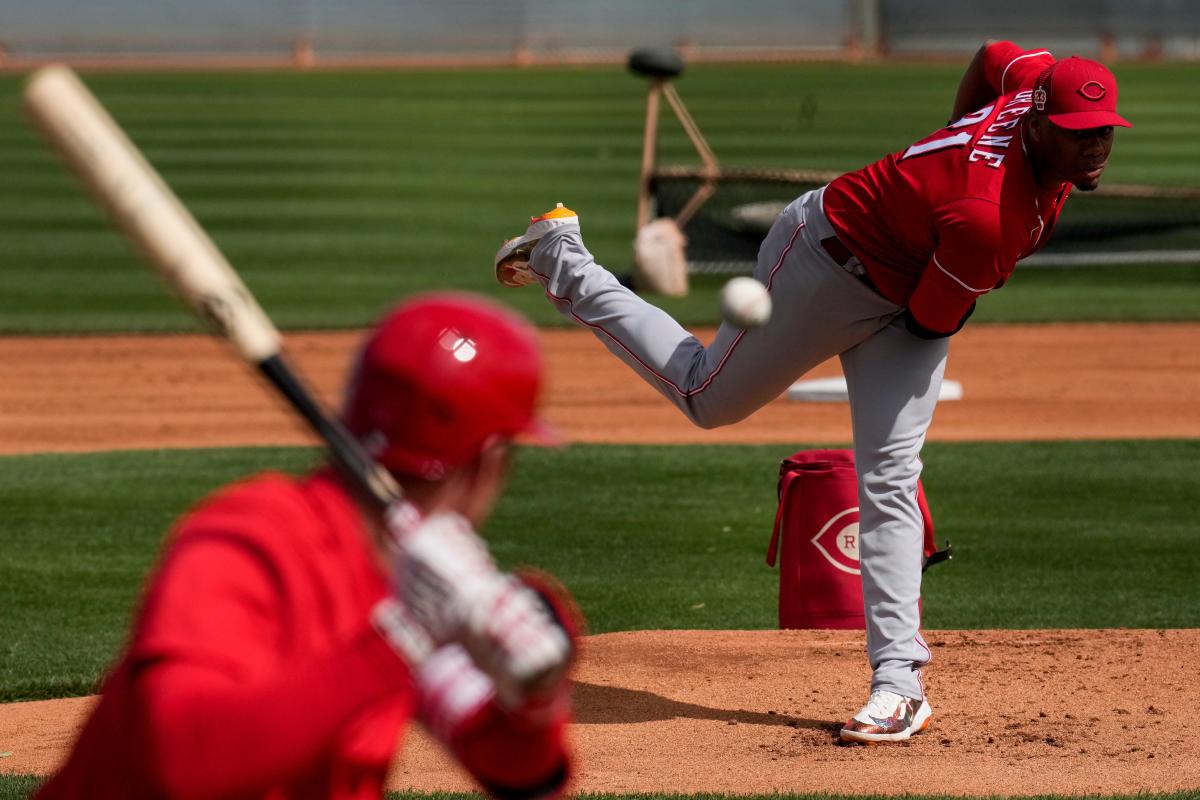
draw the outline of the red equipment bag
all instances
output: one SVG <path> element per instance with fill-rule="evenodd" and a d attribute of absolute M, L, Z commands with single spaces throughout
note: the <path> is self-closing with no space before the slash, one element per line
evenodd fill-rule
<path fill-rule="evenodd" d="M 858 552 L 859 522 L 858 482 L 851 450 L 808 450 L 795 453 L 781 463 L 778 488 L 779 504 L 766 561 L 772 568 L 780 556 L 779 627 L 786 629 L 864 629 L 865 621 Z M 933 524 L 922 486 L 918 482 L 918 502 L 924 521 L 924 551 L 926 567 L 950 557 L 950 549 L 936 551 L 933 536 Z"/>

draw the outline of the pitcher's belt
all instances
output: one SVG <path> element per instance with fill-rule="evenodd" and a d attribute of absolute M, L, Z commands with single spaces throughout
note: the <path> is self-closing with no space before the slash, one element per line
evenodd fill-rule
<path fill-rule="evenodd" d="M 851 259 L 855 258 L 854 254 L 834 235 L 820 241 L 820 245 L 839 266 L 845 266 Z M 855 274 L 856 277 L 874 291 L 878 292 L 877 287 L 866 273 L 864 267 L 864 272 Z"/>

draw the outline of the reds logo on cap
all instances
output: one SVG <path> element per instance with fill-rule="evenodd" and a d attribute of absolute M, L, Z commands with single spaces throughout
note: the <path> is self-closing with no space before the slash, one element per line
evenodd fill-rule
<path fill-rule="evenodd" d="M 1106 94 L 1106 89 L 1104 85 L 1098 81 L 1094 80 L 1089 80 L 1077 89 L 1080 95 L 1089 100 L 1096 101 L 1103 99 Z"/>

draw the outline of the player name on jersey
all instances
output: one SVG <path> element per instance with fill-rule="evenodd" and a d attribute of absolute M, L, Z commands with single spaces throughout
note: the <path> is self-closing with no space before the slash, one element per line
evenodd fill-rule
<path fill-rule="evenodd" d="M 982 161 L 992 168 L 998 168 L 1003 162 L 1006 151 L 1016 134 L 1001 135 L 1003 131 L 1010 131 L 1019 125 L 1021 118 L 1032 109 L 1032 91 L 1025 90 L 1015 94 L 1006 104 L 976 142 L 967 160 L 973 162 Z M 983 111 L 990 113 L 991 106 Z"/>
<path fill-rule="evenodd" d="M 1004 131 L 1011 131 L 1019 125 L 1022 117 L 1032 109 L 1032 91 L 1026 90 L 1013 95 L 975 142 L 967 160 L 971 162 L 982 162 L 993 168 L 999 168 L 1004 161 L 1005 153 L 1015 138 L 1015 134 Z M 972 127 L 987 119 L 994 112 L 995 105 L 989 105 L 952 123 L 947 129 L 960 131 L 951 135 L 928 138 L 908 147 L 901 159 L 924 154 L 935 150 L 964 146 L 970 143 L 976 134 L 969 130 L 958 130 Z"/>

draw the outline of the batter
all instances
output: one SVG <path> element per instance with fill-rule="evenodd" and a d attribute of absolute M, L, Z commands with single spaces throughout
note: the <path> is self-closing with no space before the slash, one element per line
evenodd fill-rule
<path fill-rule="evenodd" d="M 530 623 L 514 580 L 475 616 L 488 635 L 474 638 L 473 652 L 410 621 L 415 573 L 398 563 L 386 524 L 329 466 L 307 476 L 261 475 L 225 488 L 188 513 L 168 540 L 160 563 L 149 579 L 125 650 L 102 687 L 102 696 L 62 768 L 39 791 L 38 798 L 227 798 L 364 800 L 383 797 L 386 777 L 408 723 L 418 719 L 490 796 L 507 800 L 549 800 L 564 791 L 573 758 L 566 737 L 570 710 L 569 679 L 514 694 L 477 667 L 513 651 L 532 652 L 546 645 L 546 628 Z M 466 528 L 482 523 L 503 488 L 512 440 L 543 431 L 535 412 L 543 365 L 532 328 L 506 311 L 472 296 L 445 294 L 413 298 L 389 314 L 368 339 L 357 360 L 343 419 L 428 517 L 405 537 L 443 550 L 437 562 L 478 563 L 480 546 Z M 444 606 L 461 607 L 478 595 L 485 575 L 461 574 L 463 593 L 445 598 Z M 542 596 L 566 635 L 575 636 L 564 600 L 547 585 Z"/>
<path fill-rule="evenodd" d="M 725 323 L 707 349 L 665 313 L 629 291 L 595 261 L 582 242 L 577 215 L 562 206 L 532 221 L 525 234 L 505 243 L 496 256 L 496 278 L 509 287 L 538 282 L 562 314 L 593 330 L 607 347 L 702 428 L 735 423 L 778 396 L 803 373 L 832 356 L 839 356 L 849 390 L 860 501 L 860 560 L 867 625 L 867 648 L 873 675 L 868 703 L 841 728 L 840 737 L 849 742 L 900 741 L 928 727 L 931 713 L 921 674 L 932 655 L 921 635 L 919 607 L 923 527 L 916 500 L 921 448 L 932 418 L 946 363 L 949 337 L 962 328 L 981 296 L 1004 285 L 1017 263 L 1044 245 L 1071 189 L 1094 190 L 1108 161 L 1116 126 L 1130 126 L 1116 111 L 1117 83 L 1110 71 L 1095 61 L 1073 57 L 1056 62 L 1047 50 L 1023 50 L 1011 42 L 988 42 L 978 51 L 959 84 L 950 124 L 905 149 L 797 198 L 781 212 L 762 244 L 754 274 L 770 291 L 775 312 L 765 327 L 744 330 Z"/>

